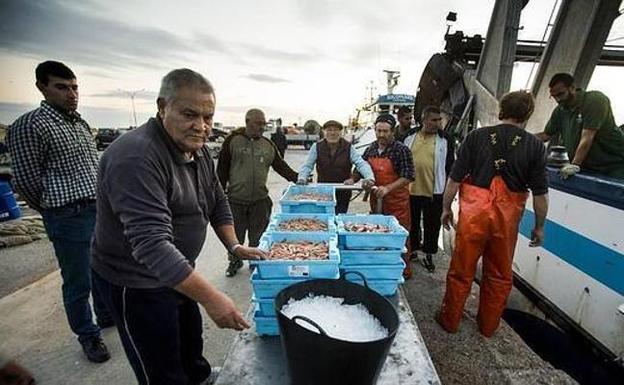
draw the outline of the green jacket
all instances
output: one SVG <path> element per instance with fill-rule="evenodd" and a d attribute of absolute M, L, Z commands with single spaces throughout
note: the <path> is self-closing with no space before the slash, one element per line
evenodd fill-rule
<path fill-rule="evenodd" d="M 624 179 L 624 133 L 616 126 L 611 108 L 610 102 L 606 95 L 598 91 L 585 91 L 578 89 L 576 93 L 576 104 L 570 108 L 559 106 L 555 108 L 545 128 L 545 133 L 551 137 L 559 135 L 568 153 L 569 159 L 573 159 L 581 137 L 582 129 L 593 129 L 597 130 L 591 147 L 581 167 L 586 170 L 601 174 L 606 176 Z"/>
<path fill-rule="evenodd" d="M 231 202 L 242 204 L 252 203 L 268 197 L 267 179 L 270 167 L 287 180 L 293 182 L 297 182 L 297 172 L 292 169 L 279 154 L 277 148 L 273 142 L 263 136 L 259 138 L 251 138 L 246 135 L 243 127 L 232 132 L 224 141 L 219 157 L 217 169 L 217 175 Z"/>

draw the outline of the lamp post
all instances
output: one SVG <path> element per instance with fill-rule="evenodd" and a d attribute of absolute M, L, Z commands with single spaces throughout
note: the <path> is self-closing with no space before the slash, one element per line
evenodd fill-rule
<path fill-rule="evenodd" d="M 135 103 L 135 99 L 136 95 L 146 90 L 144 89 L 136 90 L 132 91 L 119 89 L 120 92 L 130 97 L 131 101 L 133 117 L 134 124 L 134 128 L 138 127 L 137 126 L 137 121 Z"/>

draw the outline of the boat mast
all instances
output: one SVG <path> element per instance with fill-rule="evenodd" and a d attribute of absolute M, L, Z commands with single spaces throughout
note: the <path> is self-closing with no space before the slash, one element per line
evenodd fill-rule
<path fill-rule="evenodd" d="M 400 71 L 384 70 L 382 70 L 386 73 L 387 79 L 387 94 L 393 94 L 393 89 L 397 86 L 398 82 L 398 80 L 400 77 Z"/>

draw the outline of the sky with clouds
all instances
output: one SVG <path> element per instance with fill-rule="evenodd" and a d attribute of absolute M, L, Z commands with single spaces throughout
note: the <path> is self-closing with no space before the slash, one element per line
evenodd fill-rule
<path fill-rule="evenodd" d="M 1 0 L 0 7 L 4 22 L 0 26 L 0 122 L 7 123 L 37 105 L 41 97 L 34 85 L 34 69 L 38 62 L 49 59 L 63 61 L 73 69 L 79 80 L 81 97 L 79 110 L 93 126 L 128 126 L 132 121 L 129 91 L 139 91 L 135 99 L 139 123 L 154 114 L 156 97 L 160 80 L 169 70 L 182 67 L 191 68 L 203 74 L 214 83 L 217 94 L 216 120 L 228 125 L 242 125 L 245 110 L 252 107 L 264 108 L 268 117 L 281 117 L 287 122 L 334 119 L 345 121 L 366 98 L 371 81 L 377 94 L 384 91 L 383 69 L 401 70 L 401 78 L 396 93 L 414 93 L 422 71 L 431 55 L 443 50 L 446 13 L 453 10 L 459 14 L 455 27 L 469 34 L 480 33 L 485 35 L 494 0 L 384 0 L 368 1 L 346 0 L 240 0 L 218 1 L 186 0 L 182 1 L 138 0 Z M 540 39 L 555 0 L 533 0 L 523 11 L 520 39 Z M 590 86 L 601 89 L 622 106 L 614 106 L 617 122 L 624 123 L 624 96 L 612 76 L 623 78 L 624 69 L 605 68 L 598 70 Z M 513 88 L 525 87 L 529 67 L 522 64 L 514 74 Z M 621 17 L 610 34 L 616 37 L 624 35 Z"/>

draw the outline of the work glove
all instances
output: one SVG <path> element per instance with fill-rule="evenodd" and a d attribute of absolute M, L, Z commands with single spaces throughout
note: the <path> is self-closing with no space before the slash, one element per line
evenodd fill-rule
<path fill-rule="evenodd" d="M 575 175 L 576 173 L 580 172 L 580 168 L 578 165 L 572 164 L 567 164 L 560 169 L 559 174 L 562 179 L 567 179 L 571 176 Z"/>

